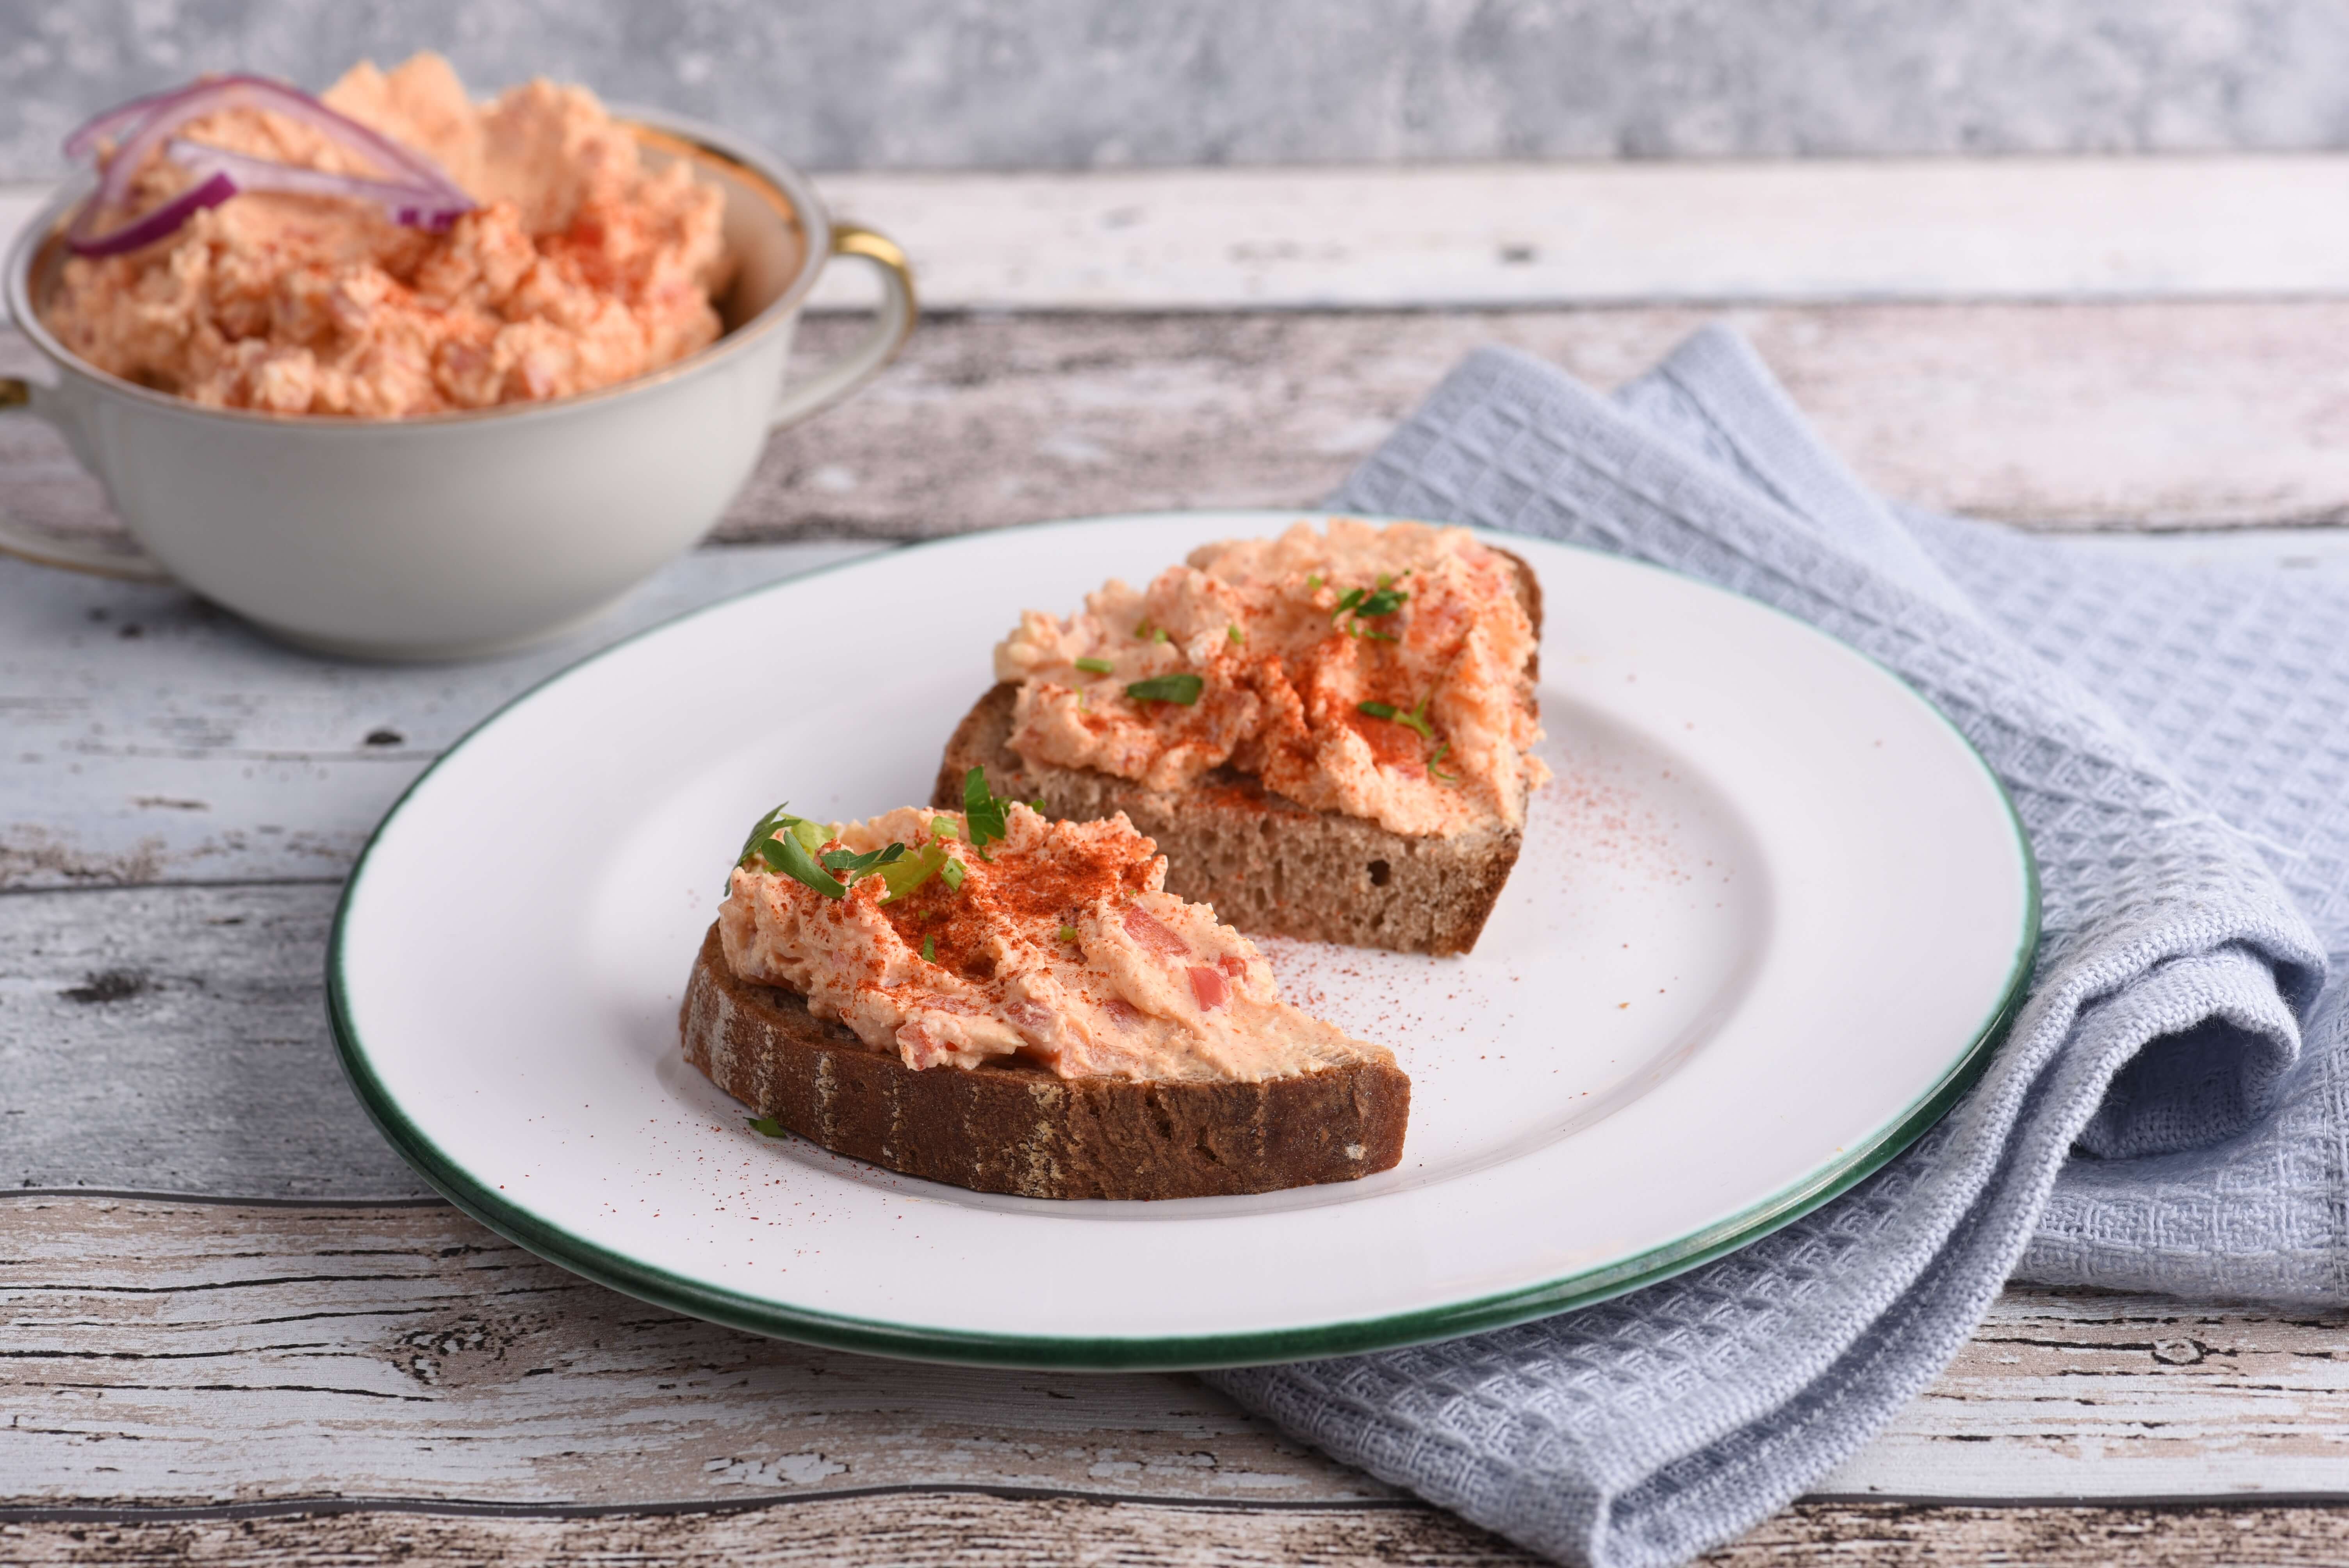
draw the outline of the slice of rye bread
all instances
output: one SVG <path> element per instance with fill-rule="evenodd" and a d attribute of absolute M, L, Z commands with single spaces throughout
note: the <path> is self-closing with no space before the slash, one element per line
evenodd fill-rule
<path fill-rule="evenodd" d="M 843 1026 L 815 1018 L 797 993 L 738 978 L 729 967 L 714 924 L 696 961 L 680 1013 L 684 1057 L 728 1094 L 824 1149 L 911 1175 L 984 1191 L 1056 1199 L 1164 1199 L 1246 1193 L 1357 1179 L 1399 1163 L 1409 1109 L 1410 1079 L 1382 1053 L 1297 1076 L 1251 1082 L 1061 1078 L 1030 1062 L 918 1070 L 865 1046 Z"/>
<path fill-rule="evenodd" d="M 936 807 L 959 810 L 968 769 L 981 765 L 996 795 L 1042 803 L 1046 816 L 1083 820 L 1123 813 L 1168 859 L 1165 891 L 1187 901 L 1212 905 L 1220 919 L 1244 932 L 1442 955 L 1472 949 L 1520 852 L 1522 830 L 1499 822 L 1452 837 L 1400 835 L 1365 819 L 1306 807 L 1265 789 L 1254 776 L 1218 767 L 1185 791 L 1161 791 L 1096 770 L 1029 763 L 1009 747 L 1017 686 L 999 683 L 962 719 L 947 746 L 932 799 Z M 1501 551 L 1516 566 L 1516 589 L 1537 636 L 1543 621 L 1539 588 L 1529 564 Z"/>

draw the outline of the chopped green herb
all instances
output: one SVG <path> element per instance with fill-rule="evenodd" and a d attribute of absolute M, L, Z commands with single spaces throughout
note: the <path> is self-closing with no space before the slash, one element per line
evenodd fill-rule
<path fill-rule="evenodd" d="M 844 897 L 847 886 L 826 873 L 810 854 L 796 829 L 792 831 L 761 841 L 757 846 L 757 851 L 771 871 L 796 881 L 830 898 Z"/>
<path fill-rule="evenodd" d="M 1358 710 L 1371 717 L 1390 720 L 1412 728 L 1429 739 L 1433 739 L 1432 727 L 1425 717 L 1425 710 L 1432 696 L 1423 698 L 1410 713 L 1402 712 L 1389 703 L 1367 701 L 1358 704 Z"/>
<path fill-rule="evenodd" d="M 941 838 L 952 840 L 959 837 L 960 826 L 949 818 L 940 816 L 933 818 L 930 825 L 934 832 Z"/>
<path fill-rule="evenodd" d="M 1029 802 L 1030 810 L 1035 811 L 1040 815 L 1045 811 L 1045 802 L 1043 799 L 1040 798 Z"/>
<path fill-rule="evenodd" d="M 1356 609 L 1366 598 L 1366 591 L 1358 587 L 1347 592 L 1340 599 L 1332 613 L 1332 620 L 1337 619 Z"/>
<path fill-rule="evenodd" d="M 773 1118 L 744 1119 L 751 1130 L 770 1139 L 780 1139 L 788 1136 L 788 1130 Z"/>
<path fill-rule="evenodd" d="M 1400 643 L 1402 639 L 1395 634 L 1378 631 L 1370 631 L 1363 634 L 1370 640 L 1378 640 Z"/>
<path fill-rule="evenodd" d="M 948 857 L 939 870 L 939 875 L 949 890 L 958 892 L 968 874 L 967 869 L 959 860 Z"/>
<path fill-rule="evenodd" d="M 876 871 L 888 891 L 883 901 L 885 904 L 895 902 L 910 894 L 938 872 L 947 858 L 943 844 L 934 842 Z"/>
<path fill-rule="evenodd" d="M 1309 592 L 1318 592 L 1322 583 L 1323 580 L 1319 574 L 1310 574 L 1305 582 Z"/>
<path fill-rule="evenodd" d="M 988 842 L 1007 839 L 1008 800 L 992 796 L 987 786 L 983 767 L 973 766 L 967 773 L 964 789 L 965 819 L 968 828 L 969 841 L 975 848 L 983 848 Z"/>
<path fill-rule="evenodd" d="M 901 841 L 894 841 L 884 849 L 860 854 L 845 850 L 834 851 L 821 856 L 821 864 L 828 870 L 854 877 L 864 874 L 878 867 L 893 864 L 906 853 L 906 846 Z"/>
<path fill-rule="evenodd" d="M 1165 644 L 1170 640 L 1167 632 L 1163 628 L 1157 628 L 1153 631 L 1152 640 L 1153 644 Z"/>
<path fill-rule="evenodd" d="M 1196 704 L 1204 689 L 1204 677 L 1193 673 L 1175 673 L 1151 677 L 1130 684 L 1124 688 L 1127 696 L 1141 701 L 1169 702 L 1186 707 Z"/>
<path fill-rule="evenodd" d="M 781 826 L 799 820 L 788 812 L 785 806 L 779 806 L 761 817 L 747 836 L 738 855 L 738 863 L 746 863 L 756 850 L 759 843 Z"/>
<path fill-rule="evenodd" d="M 1065 943 L 1075 943 L 1078 939 L 1079 934 L 1076 927 L 1070 925 L 1063 925 L 1058 928 L 1057 936 L 1060 941 Z"/>
<path fill-rule="evenodd" d="M 791 814 L 784 806 L 779 806 L 761 818 L 747 837 L 738 856 L 737 864 L 748 864 L 759 851 L 759 846 L 776 832 L 786 831 L 812 854 L 833 836 L 827 827 Z"/>
<path fill-rule="evenodd" d="M 1105 675 L 1114 673 L 1115 665 L 1112 660 L 1093 657 L 1081 657 L 1074 661 L 1075 668 L 1088 673 Z"/>
<path fill-rule="evenodd" d="M 934 935 L 925 935 L 920 954 L 926 962 L 936 963 Z"/>
<path fill-rule="evenodd" d="M 1439 769 L 1437 765 L 1450 749 L 1449 741 L 1438 744 L 1427 761 L 1426 767 L 1431 776 L 1445 783 L 1455 784 L 1459 782 L 1458 778 Z"/>
<path fill-rule="evenodd" d="M 1146 642 L 1152 640 L 1153 628 L 1147 621 L 1137 624 L 1133 635 L 1136 640 Z"/>
<path fill-rule="evenodd" d="M 1231 643 L 1237 645 L 1244 643 L 1245 637 L 1241 630 L 1235 624 L 1227 625 L 1227 640 Z"/>
<path fill-rule="evenodd" d="M 1382 588 L 1365 597 L 1356 614 L 1363 618 L 1376 618 L 1392 614 L 1408 601 L 1410 596 L 1408 593 L 1394 588 Z"/>

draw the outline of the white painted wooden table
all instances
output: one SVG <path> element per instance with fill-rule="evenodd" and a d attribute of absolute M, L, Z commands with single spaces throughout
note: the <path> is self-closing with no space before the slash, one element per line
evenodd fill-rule
<path fill-rule="evenodd" d="M 1709 312 L 1652 298 L 1721 295 L 1834 440 L 1891 494 L 2095 533 L 2080 547 L 2288 572 L 2347 573 L 2349 384 L 2349 246 L 2316 197 L 2349 182 L 2336 160 L 2139 165 L 2102 182 L 2074 164 L 1910 181 L 1886 243 L 1869 242 L 1883 170 L 1661 171 L 1508 176 L 1505 210 L 1486 177 L 1226 176 L 848 183 L 845 197 L 942 261 L 933 297 L 953 306 L 859 402 L 778 441 L 716 540 L 563 645 L 481 665 L 397 670 L 325 662 L 276 647 L 184 594 L 0 564 L 0 1561 L 511 1562 L 554 1556 L 762 1563 L 1518 1563 L 1521 1553 L 1282 1437 L 1188 1377 L 940 1371 L 762 1340 L 647 1308 L 534 1260 L 434 1200 L 367 1127 L 335 1067 L 320 1003 L 323 938 L 339 881 L 368 829 L 407 780 L 495 703 L 594 646 L 716 596 L 906 539 L 1038 516 L 1163 505 L 1305 503 L 1328 488 L 1462 351 L 1494 338 L 1527 346 L 1604 384 L 1635 371 Z M 1744 1565 L 1853 1553 L 1869 1563 L 2336 1563 L 2349 1559 L 2349 1323 L 2195 1302 L 2015 1289 L 1938 1385 L 1816 1494 L 1715 1557 Z M 0 505 L 62 530 L 105 526 L 98 495 L 44 434 L 0 424 Z M 1403 246 L 1407 197 L 1430 253 L 1399 271 L 1338 242 L 1316 262 L 1296 214 L 1351 207 Z M 1749 265 L 1733 275 L 1670 219 L 1702 176 L 1748 225 Z M 1142 231 L 1088 276 L 1047 275 L 1004 211 L 1041 240 Z M 1495 250 L 1485 277 L 1458 236 L 1555 258 L 1547 283 L 1527 290 Z M 1962 266 L 1910 232 L 1936 211 L 1973 235 Z M 2227 214 L 2231 239 L 2204 244 L 2178 205 Z M 1577 258 L 1578 231 L 1613 234 L 1614 253 Z M 0 331 L 0 370 L 29 357 Z M 2000 211 L 2047 218 L 2002 232 Z"/>

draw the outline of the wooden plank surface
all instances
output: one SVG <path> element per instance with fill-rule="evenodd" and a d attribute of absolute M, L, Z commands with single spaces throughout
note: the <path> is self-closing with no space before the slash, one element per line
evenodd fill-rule
<path fill-rule="evenodd" d="M 60 1506 L 109 1499 L 151 1507 L 329 1498 L 637 1507 L 945 1484 L 1161 1498 L 1323 1502 L 1392 1496 L 1386 1487 L 1287 1440 L 1191 1377 L 934 1368 L 801 1346 L 715 1326 L 628 1300 L 535 1259 L 448 1208 L 204 1204 L 70 1195 L 0 1197 L 9 1240 L 0 1278 L 9 1328 L 0 1350 L 0 1468 L 11 1504 Z M 2002 1299 L 1948 1372 L 1861 1455 L 1818 1487 L 1821 1495 L 1968 1500 L 2349 1495 L 2349 1319 L 2137 1297 L 2017 1289 Z"/>
<path fill-rule="evenodd" d="M 0 559 L 0 888 L 131 883 L 164 880 L 340 879 L 376 821 L 431 758 L 506 700 L 595 649 L 676 614 L 769 581 L 871 552 L 871 543 L 842 542 L 696 552 L 679 561 L 589 627 L 542 648 L 501 659 L 428 666 L 367 665 L 318 658 L 274 644 L 208 604 L 177 590 L 109 582 Z"/>
<path fill-rule="evenodd" d="M 1140 1568 L 1229 1564 L 1236 1568 L 1526 1568 L 1541 1561 L 1445 1513 L 1413 1504 L 1242 1511 L 1164 1503 L 920 1493 L 792 1503 L 756 1511 L 563 1519 L 463 1517 L 382 1511 L 316 1515 L 95 1522 L 38 1519 L 0 1525 L 0 1553 L 28 1566 L 236 1562 L 281 1568 L 342 1568 L 370 1563 L 502 1565 L 552 1562 L 760 1568 L 1024 1568 L 1042 1561 Z M 1799 1503 L 1700 1561 L 1713 1568 L 1764 1568 L 1845 1561 L 1881 1568 L 1938 1568 L 1985 1563 L 2050 1568 L 2333 1568 L 2349 1555 L 2349 1513 L 2317 1508 L 2022 1509 Z"/>
<path fill-rule="evenodd" d="M 1672 301 L 2299 296 L 2349 293 L 2349 156 L 2280 155 L 1548 162 L 1419 166 L 838 173 L 818 181 L 834 212 L 883 228 L 916 259 L 926 300 L 956 310 L 1241 310 L 1579 304 Z M 0 187 L 0 237 L 28 219 L 45 188 Z M 852 268 L 815 295 L 818 309 L 852 305 L 863 296 Z"/>

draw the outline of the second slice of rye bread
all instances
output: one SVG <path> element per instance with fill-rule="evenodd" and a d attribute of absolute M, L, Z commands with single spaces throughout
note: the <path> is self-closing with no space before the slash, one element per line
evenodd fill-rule
<path fill-rule="evenodd" d="M 932 804 L 959 810 L 968 769 L 980 766 L 994 794 L 1038 802 L 1047 817 L 1088 821 L 1122 812 L 1168 857 L 1165 892 L 1186 901 L 1211 904 L 1221 920 L 1243 932 L 1437 954 L 1464 953 L 1473 946 L 1517 857 L 1522 833 L 1501 824 L 1450 838 L 1402 836 L 1364 819 L 1307 808 L 1264 789 L 1254 777 L 1217 768 L 1186 791 L 1163 792 L 1095 770 L 1028 764 L 1008 747 L 1016 687 L 1003 683 L 988 692 L 959 724 L 946 748 Z"/>
<path fill-rule="evenodd" d="M 999 683 L 960 721 L 946 748 L 933 798 L 936 808 L 959 810 L 968 769 L 981 766 L 995 795 L 1041 803 L 1048 817 L 1090 821 L 1123 812 L 1168 859 L 1165 891 L 1183 899 L 1213 905 L 1219 918 L 1243 932 L 1441 955 L 1472 949 L 1519 854 L 1523 831 L 1498 822 L 1452 837 L 1400 835 L 1363 818 L 1310 809 L 1265 789 L 1255 777 L 1225 767 L 1212 770 L 1190 789 L 1168 793 L 1095 770 L 1030 764 L 1009 747 L 1017 687 Z M 1537 637 L 1543 622 L 1539 587 L 1528 563 L 1504 551 L 1516 568 L 1517 593 Z"/>

